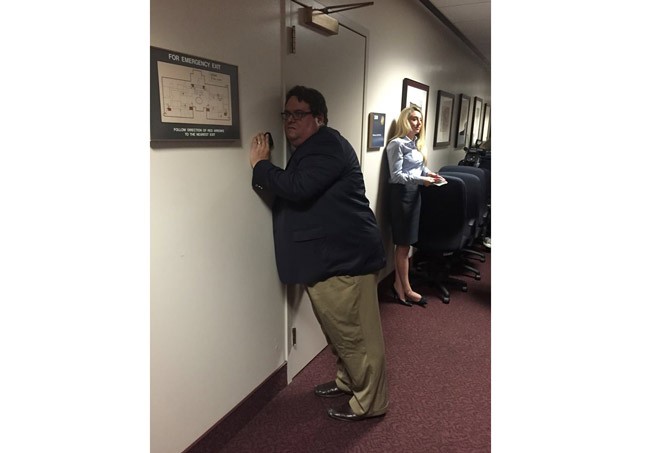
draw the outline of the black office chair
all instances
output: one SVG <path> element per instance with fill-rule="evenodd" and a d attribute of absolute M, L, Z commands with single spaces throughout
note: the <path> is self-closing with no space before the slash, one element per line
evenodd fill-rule
<path fill-rule="evenodd" d="M 463 148 L 466 152 L 465 158 L 458 163 L 459 166 L 467 166 L 479 168 L 485 171 L 488 178 L 488 194 L 487 198 L 488 206 L 488 217 L 487 224 L 481 245 L 484 246 L 478 248 L 482 250 L 488 249 L 488 252 L 491 248 L 490 242 L 491 230 L 491 149 L 490 140 L 489 140 L 482 144 L 480 148 Z"/>
<path fill-rule="evenodd" d="M 479 270 L 471 265 L 468 259 L 468 255 L 475 253 L 479 253 L 470 248 L 480 235 L 482 224 L 482 209 L 481 204 L 483 200 L 482 195 L 480 179 L 476 176 L 468 173 L 461 172 L 439 171 L 439 174 L 446 178 L 451 176 L 461 179 L 467 187 L 467 201 L 469 221 L 471 228 L 471 239 L 465 246 L 460 254 L 455 257 L 455 269 L 462 273 L 468 272 L 477 280 L 481 280 L 481 274 Z M 485 257 L 479 257 L 479 259 L 485 260 Z"/>
<path fill-rule="evenodd" d="M 468 190 L 466 185 L 460 178 L 449 176 L 445 185 L 423 188 L 421 192 L 421 204 L 419 230 L 419 240 L 414 244 L 415 250 L 413 258 L 414 266 L 416 270 L 424 273 L 428 282 L 439 289 L 443 303 L 450 303 L 449 285 L 459 286 L 462 291 L 466 292 L 468 288 L 465 281 L 450 276 L 456 257 L 473 239 L 473 233 L 469 215 L 468 198 Z"/>
<path fill-rule="evenodd" d="M 489 149 L 479 162 L 478 168 L 479 168 L 485 171 L 488 178 L 488 220 L 487 222 L 486 235 L 488 239 L 491 235 L 491 152 Z M 490 248 L 488 245 L 488 251 Z"/>
<path fill-rule="evenodd" d="M 445 165 L 438 172 L 459 172 L 471 174 L 477 176 L 481 183 L 481 190 L 483 199 L 480 203 L 481 213 L 481 218 L 485 219 L 487 216 L 488 207 L 491 200 L 491 172 L 483 168 L 470 166 L 454 165 Z"/>
<path fill-rule="evenodd" d="M 491 171 L 491 152 L 487 151 L 485 155 L 481 157 L 481 158 L 478 164 L 478 167 L 481 168 Z"/>
<path fill-rule="evenodd" d="M 483 240 L 488 233 L 488 228 L 490 221 L 491 195 L 491 171 L 482 168 L 469 166 L 460 166 L 448 165 L 441 168 L 440 172 L 444 173 L 449 172 L 458 172 L 465 173 L 477 176 L 480 180 L 481 184 L 481 189 L 479 195 L 479 220 L 476 231 L 476 240 L 472 245 L 472 247 L 482 246 Z M 470 256 L 478 257 L 481 262 L 485 262 L 485 254 L 473 248 L 467 248 L 466 253 Z"/>

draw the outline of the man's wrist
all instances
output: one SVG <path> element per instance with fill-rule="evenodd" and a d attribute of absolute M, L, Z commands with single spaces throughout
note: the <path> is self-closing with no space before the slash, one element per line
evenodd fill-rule
<path fill-rule="evenodd" d="M 267 158 L 258 158 L 257 160 L 253 161 L 251 161 L 251 165 L 253 169 L 254 169 L 256 165 L 260 162 L 266 160 L 270 160 Z"/>

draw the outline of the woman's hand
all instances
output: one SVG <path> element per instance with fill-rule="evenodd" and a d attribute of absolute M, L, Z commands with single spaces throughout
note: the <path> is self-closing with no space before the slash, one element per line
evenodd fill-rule
<path fill-rule="evenodd" d="M 433 177 L 427 176 L 428 177 L 423 177 L 424 182 L 424 186 L 427 187 L 434 183 L 435 181 Z"/>
<path fill-rule="evenodd" d="M 445 180 L 443 177 L 436 173 L 431 172 L 427 175 L 433 178 L 433 182 L 435 183 L 439 183 L 445 181 Z"/>

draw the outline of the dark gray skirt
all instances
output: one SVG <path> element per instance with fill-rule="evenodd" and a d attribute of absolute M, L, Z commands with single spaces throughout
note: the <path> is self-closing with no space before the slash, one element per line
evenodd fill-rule
<path fill-rule="evenodd" d="M 396 245 L 413 245 L 418 239 L 419 220 L 421 200 L 420 195 L 420 185 L 389 184 L 390 195 L 390 216 L 391 222 L 393 243 Z"/>

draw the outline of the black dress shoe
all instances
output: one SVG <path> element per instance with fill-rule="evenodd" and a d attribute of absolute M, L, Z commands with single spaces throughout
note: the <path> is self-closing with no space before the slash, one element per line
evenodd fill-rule
<path fill-rule="evenodd" d="M 410 307 L 412 306 L 412 303 L 409 301 L 408 300 L 400 299 L 396 290 L 393 285 L 391 288 L 393 296 L 399 304 Z"/>
<path fill-rule="evenodd" d="M 322 397 L 326 397 L 330 398 L 337 397 L 345 395 L 352 395 L 352 392 L 345 391 L 338 388 L 335 381 L 331 381 L 326 383 L 318 385 L 314 388 L 314 392 L 317 396 Z"/>
<path fill-rule="evenodd" d="M 354 413 L 348 403 L 347 403 L 337 408 L 332 408 L 328 409 L 328 415 L 332 418 L 339 420 L 348 421 L 358 421 L 367 419 L 371 418 L 380 417 L 384 416 L 386 414 L 368 415 L 358 415 Z"/>
<path fill-rule="evenodd" d="M 408 307 L 412 307 L 413 304 L 409 301 L 407 300 L 403 300 L 398 298 L 397 301 L 400 304 Z"/>
<path fill-rule="evenodd" d="M 416 301 L 411 300 L 407 298 L 406 300 L 411 303 L 414 304 L 424 307 L 426 307 L 427 303 L 428 303 L 427 299 L 423 296 L 421 296 L 420 300 Z"/>

